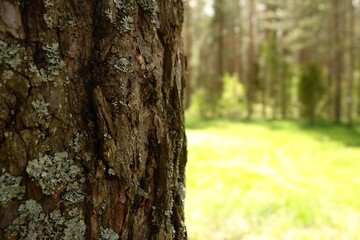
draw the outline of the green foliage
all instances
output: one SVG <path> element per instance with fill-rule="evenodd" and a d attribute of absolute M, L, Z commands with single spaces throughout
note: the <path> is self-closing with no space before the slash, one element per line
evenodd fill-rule
<path fill-rule="evenodd" d="M 302 118 L 311 123 L 315 122 L 316 116 L 316 111 L 319 104 L 325 92 L 325 86 L 324 79 L 320 67 L 313 63 L 311 63 L 302 68 L 301 75 L 298 87 L 298 96 L 301 107 L 300 113 Z"/>
<path fill-rule="evenodd" d="M 207 118 L 209 114 L 207 113 L 210 111 L 210 107 L 208 103 L 206 101 L 206 92 L 204 88 L 199 88 L 192 94 L 191 99 L 191 105 L 189 109 L 186 111 L 191 115 L 199 115 L 202 117 Z"/>
<path fill-rule="evenodd" d="M 222 90 L 220 96 L 216 96 L 215 97 L 216 93 L 211 93 L 203 88 L 198 89 L 192 96 L 191 103 L 188 113 L 192 115 L 199 115 L 202 117 L 207 118 L 222 117 L 232 119 L 240 119 L 244 111 L 244 96 L 245 92 L 243 84 L 238 79 L 237 75 L 232 75 L 226 74 L 223 79 L 222 84 Z"/>
<path fill-rule="evenodd" d="M 224 117 L 232 119 L 241 119 L 244 109 L 243 105 L 244 99 L 244 93 L 245 95 L 244 87 L 241 83 L 236 75 L 232 75 L 226 74 L 223 80 L 223 89 L 219 103 L 219 114 Z"/>

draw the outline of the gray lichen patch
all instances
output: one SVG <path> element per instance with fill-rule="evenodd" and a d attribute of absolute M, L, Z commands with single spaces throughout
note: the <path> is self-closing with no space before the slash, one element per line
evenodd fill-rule
<path fill-rule="evenodd" d="M 66 191 L 62 198 L 62 202 L 63 201 L 65 205 L 69 205 L 77 203 L 83 202 L 85 196 L 83 190 L 82 192 L 82 188 L 79 183 L 75 182 L 71 184 L 70 184 L 66 187 Z"/>
<path fill-rule="evenodd" d="M 57 23 L 56 18 L 55 20 L 51 14 L 44 14 L 43 17 L 45 22 L 48 27 L 48 28 L 52 28 L 57 26 Z"/>
<path fill-rule="evenodd" d="M 43 2 L 46 8 L 49 8 L 47 9 L 54 7 L 54 2 L 51 0 L 44 0 Z"/>
<path fill-rule="evenodd" d="M 149 13 L 155 14 L 157 10 L 158 9 L 157 4 L 155 0 L 137 0 L 138 3 L 144 11 L 151 12 Z"/>
<path fill-rule="evenodd" d="M 116 18 L 115 14 L 110 10 L 112 9 L 106 9 L 104 12 L 104 13 L 107 19 L 108 18 L 112 24 L 114 24 L 116 19 Z"/>
<path fill-rule="evenodd" d="M 105 228 L 101 227 L 100 230 L 100 234 L 101 240 L 118 240 L 119 238 L 118 234 L 111 229 L 107 228 Z"/>
<path fill-rule="evenodd" d="M 111 176 L 115 176 L 116 175 L 115 171 L 111 168 L 108 169 L 108 174 Z"/>
<path fill-rule="evenodd" d="M 0 206 L 3 206 L 13 199 L 17 199 L 20 200 L 23 198 L 25 191 L 25 187 L 20 185 L 22 184 L 21 183 L 22 177 L 17 177 L 12 175 L 8 173 L 4 173 L 4 174 L 0 176 Z"/>
<path fill-rule="evenodd" d="M 47 80 L 47 75 L 45 74 L 43 69 L 39 70 L 37 67 L 37 66 L 30 62 L 28 67 L 27 69 L 27 73 L 30 78 L 30 82 L 32 86 L 36 86 L 40 84 L 39 83 L 48 81 Z"/>
<path fill-rule="evenodd" d="M 57 4 L 55 8 L 54 5 L 55 4 L 51 1 L 47 0 L 43 1 L 43 2 L 46 9 L 46 13 L 43 15 L 43 19 L 49 29 L 51 29 L 59 26 L 59 10 L 61 13 L 61 10 L 57 8 L 60 6 L 61 8 L 61 5 Z"/>
<path fill-rule="evenodd" d="M 86 228 L 85 221 L 84 223 L 83 211 L 77 208 L 74 208 L 68 212 L 68 216 L 71 217 L 70 219 L 65 222 L 64 238 L 62 239 L 69 240 L 79 240 L 84 239 Z"/>
<path fill-rule="evenodd" d="M 45 52 L 46 50 L 46 55 L 48 59 L 49 63 L 51 63 L 55 65 L 60 63 L 61 61 L 61 67 L 64 67 L 65 62 L 62 62 L 64 61 L 60 59 L 59 47 L 59 43 L 55 42 L 53 43 L 49 43 L 45 44 L 42 48 Z"/>
<path fill-rule="evenodd" d="M 86 227 L 85 225 L 82 211 L 76 211 L 72 210 L 72 215 L 69 211 L 68 217 L 64 216 L 59 210 L 55 210 L 49 213 L 44 212 L 41 205 L 32 199 L 27 201 L 18 208 L 18 216 L 5 231 L 5 238 L 8 239 L 60 239 L 68 240 L 73 239 L 85 239 L 85 233 Z"/>
<path fill-rule="evenodd" d="M 153 26 L 152 28 L 153 32 L 156 32 L 156 29 L 160 28 L 160 23 L 158 17 L 158 6 L 156 1 L 154 0 L 137 0 L 137 2 L 142 10 L 146 13 L 147 13 L 151 16 L 151 20 L 150 20 Z"/>
<path fill-rule="evenodd" d="M 125 73 L 130 71 L 129 66 L 130 68 L 130 62 L 125 58 L 121 58 L 119 59 L 118 59 L 114 65 L 115 69 L 119 71 L 120 72 L 121 72 Z"/>
<path fill-rule="evenodd" d="M 119 25 L 118 29 L 121 34 L 123 34 L 127 32 L 131 32 L 134 28 L 134 19 L 130 16 L 125 16 L 121 21 Z"/>
<path fill-rule="evenodd" d="M 65 227 L 63 240 L 78 240 L 85 239 L 84 236 L 85 236 L 86 226 L 84 220 L 79 216 L 83 216 L 81 215 L 78 216 L 73 218 L 65 222 Z"/>
<path fill-rule="evenodd" d="M 4 72 L 2 74 L 3 79 L 6 83 L 6 81 L 11 79 L 12 78 L 14 74 L 13 75 L 13 71 L 9 70 L 4 70 Z"/>
<path fill-rule="evenodd" d="M 117 9 L 122 12 L 127 13 L 128 13 L 133 10 L 135 9 L 133 2 L 134 1 L 128 1 L 128 2 L 125 0 L 113 0 L 115 4 L 116 9 Z"/>
<path fill-rule="evenodd" d="M 75 137 L 70 145 L 71 147 L 76 153 L 80 151 L 82 146 L 82 144 L 83 134 L 78 132 L 79 133 L 76 133 Z"/>
<path fill-rule="evenodd" d="M 36 112 L 38 121 L 40 124 L 44 124 L 49 118 L 50 116 L 49 109 L 48 111 L 49 104 L 42 100 L 36 100 L 31 103 L 33 107 Z"/>
<path fill-rule="evenodd" d="M 32 86 L 38 86 L 45 82 L 55 82 L 54 84 L 61 81 L 64 85 L 66 81 L 66 75 L 63 73 L 66 65 L 65 61 L 61 57 L 59 46 L 59 43 L 53 42 L 55 43 L 46 43 L 41 47 L 44 52 L 46 57 L 46 67 L 42 68 L 39 66 L 37 66 L 31 61 L 27 64 L 26 73 L 30 78 L 30 82 Z M 44 62 L 38 65 L 44 65 Z"/>
<path fill-rule="evenodd" d="M 122 10 L 125 6 L 125 4 L 123 0 L 114 0 L 115 5 L 117 9 Z"/>
<path fill-rule="evenodd" d="M 67 186 L 76 185 L 78 189 L 78 191 L 82 191 L 81 187 L 79 183 L 83 183 L 85 180 L 83 170 L 74 163 L 73 159 L 69 158 L 67 152 L 61 152 L 53 154 L 54 156 L 49 155 L 45 155 L 39 159 L 35 159 L 29 162 L 26 170 L 30 177 L 35 180 L 37 185 L 40 186 L 44 194 L 51 195 L 58 191 L 63 189 Z"/>
<path fill-rule="evenodd" d="M 61 59 L 59 47 L 59 43 L 54 42 L 56 43 L 49 43 L 45 44 L 42 48 L 46 53 L 47 63 L 48 63 L 47 76 L 48 81 L 54 81 L 56 76 L 60 76 L 60 70 L 64 69 L 66 65 L 66 63 Z M 41 74 L 42 75 L 45 73 Z"/>
<path fill-rule="evenodd" d="M 18 210 L 19 217 L 15 221 L 16 223 L 23 224 L 25 223 L 25 218 L 29 217 L 31 219 L 36 220 L 40 220 L 44 217 L 40 215 L 42 212 L 42 206 L 34 200 L 31 199 L 31 200 L 26 201 L 25 204 L 20 205 L 19 209 Z"/>
<path fill-rule="evenodd" d="M 0 40 L 0 63 L 5 64 L 6 64 L 13 69 L 17 69 L 17 68 L 21 63 L 22 56 L 21 55 L 20 46 L 19 44 L 15 45 L 13 44 L 9 44 L 5 42 Z"/>

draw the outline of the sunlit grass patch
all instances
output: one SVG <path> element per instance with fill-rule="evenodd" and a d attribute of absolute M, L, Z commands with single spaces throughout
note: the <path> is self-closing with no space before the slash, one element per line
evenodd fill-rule
<path fill-rule="evenodd" d="M 190 119 L 187 132 L 188 138 L 189 157 L 187 167 L 186 221 L 190 239 L 279 239 L 300 240 L 339 239 L 354 240 L 360 236 L 360 147 L 360 133 L 345 127 L 328 126 L 305 127 L 293 122 L 231 122 L 222 120 L 202 122 L 196 119 Z M 339 138 L 331 133 L 339 134 Z"/>

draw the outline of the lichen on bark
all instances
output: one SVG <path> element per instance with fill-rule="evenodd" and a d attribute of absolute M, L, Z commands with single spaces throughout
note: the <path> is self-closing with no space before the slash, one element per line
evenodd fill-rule
<path fill-rule="evenodd" d="M 21 185 L 21 183 L 22 177 L 17 177 L 5 172 L 4 174 L 4 171 L 0 177 L 0 207 L 4 206 L 5 205 L 9 202 L 14 199 L 21 200 L 23 197 L 25 193 L 25 187 Z"/>
<path fill-rule="evenodd" d="M 60 152 L 53 155 L 44 155 L 43 157 L 29 161 L 27 166 L 26 171 L 31 178 L 35 180 L 36 184 L 40 186 L 44 194 L 49 195 L 53 194 L 64 188 L 79 192 L 77 194 L 81 195 L 82 190 L 78 183 L 85 183 L 85 177 L 81 168 L 76 165 L 73 160 L 69 157 L 67 152 Z"/>
<path fill-rule="evenodd" d="M 84 220 L 82 211 L 78 211 L 75 209 L 68 213 L 68 216 L 63 215 L 59 210 L 55 210 L 49 213 L 44 212 L 42 206 L 34 200 L 28 200 L 18 208 L 18 216 L 6 230 L 4 235 L 8 239 L 19 239 L 23 240 L 44 239 L 58 239 L 67 240 L 76 239 L 78 240 L 85 239 L 85 234 L 86 226 Z"/>

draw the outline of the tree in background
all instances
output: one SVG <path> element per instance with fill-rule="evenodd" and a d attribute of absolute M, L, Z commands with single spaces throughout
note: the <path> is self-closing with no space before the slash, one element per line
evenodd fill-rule
<path fill-rule="evenodd" d="M 257 20 L 256 17 L 256 0 L 248 0 L 248 17 L 247 21 L 248 25 L 248 39 L 246 61 L 247 63 L 245 79 L 243 79 L 246 87 L 246 96 L 247 114 L 247 118 L 252 118 L 253 112 L 253 106 L 255 99 L 255 84 L 257 72 L 256 65 L 256 51 L 255 46 L 256 37 L 255 33 L 256 25 L 255 25 Z"/>
<path fill-rule="evenodd" d="M 194 34 L 192 52 L 194 66 L 192 72 L 194 89 L 200 88 L 203 96 L 204 110 L 211 117 L 219 117 L 219 102 L 222 96 L 224 76 L 236 74 L 245 87 L 246 93 L 246 107 L 242 116 L 249 118 L 296 119 L 301 116 L 297 96 L 298 87 L 297 83 L 302 76 L 303 68 L 313 62 L 319 67 L 327 82 L 325 89 L 324 103 L 318 109 L 319 113 L 324 121 L 355 123 L 360 121 L 360 86 L 359 49 L 355 45 L 360 39 L 357 14 L 360 10 L 360 2 L 351 0 L 342 1 L 336 0 L 242 0 L 238 1 L 230 0 L 217 0 L 213 2 L 212 12 L 208 10 L 208 1 L 198 0 L 192 12 L 197 16 L 193 23 Z"/>
<path fill-rule="evenodd" d="M 355 26 L 356 22 L 354 1 L 350 0 L 346 0 L 347 8 L 347 25 L 346 36 L 348 36 L 347 49 L 346 49 L 349 53 L 348 57 L 347 70 L 347 88 L 346 95 L 347 119 L 347 123 L 351 126 L 353 123 L 354 108 L 353 110 L 354 103 L 354 96 L 355 76 L 356 66 L 355 67 L 356 60 L 355 58 L 356 54 L 356 30 Z"/>
<path fill-rule="evenodd" d="M 314 123 L 316 119 L 316 113 L 318 109 L 319 104 L 324 94 L 325 89 L 325 85 L 323 79 L 320 67 L 313 63 L 309 63 L 302 69 L 299 84 L 298 91 L 298 95 L 299 101 L 301 105 L 300 114 L 301 112 L 301 117 L 310 123 Z"/>
<path fill-rule="evenodd" d="M 181 34 L 184 11 L 181 1 L 150 0 L 124 1 L 117 0 L 83 1 L 74 0 L 54 1 L 45 0 L 25 1 L 5 1 L 0 1 L 1 18 L 0 27 L 0 239 L 186 239 L 183 210 L 184 204 L 186 149 L 183 112 L 184 68 Z"/>
<path fill-rule="evenodd" d="M 344 64 L 343 47 L 341 39 L 343 35 L 343 23 L 344 25 L 343 18 L 342 3 L 340 3 L 340 0 L 332 0 L 333 23 L 332 24 L 334 51 L 333 57 L 334 57 L 333 61 L 331 74 L 333 74 L 333 78 L 335 81 L 335 97 L 334 95 L 335 102 L 334 121 L 338 124 L 341 120 L 341 116 L 343 111 L 342 107 L 343 89 L 342 84 Z"/>

